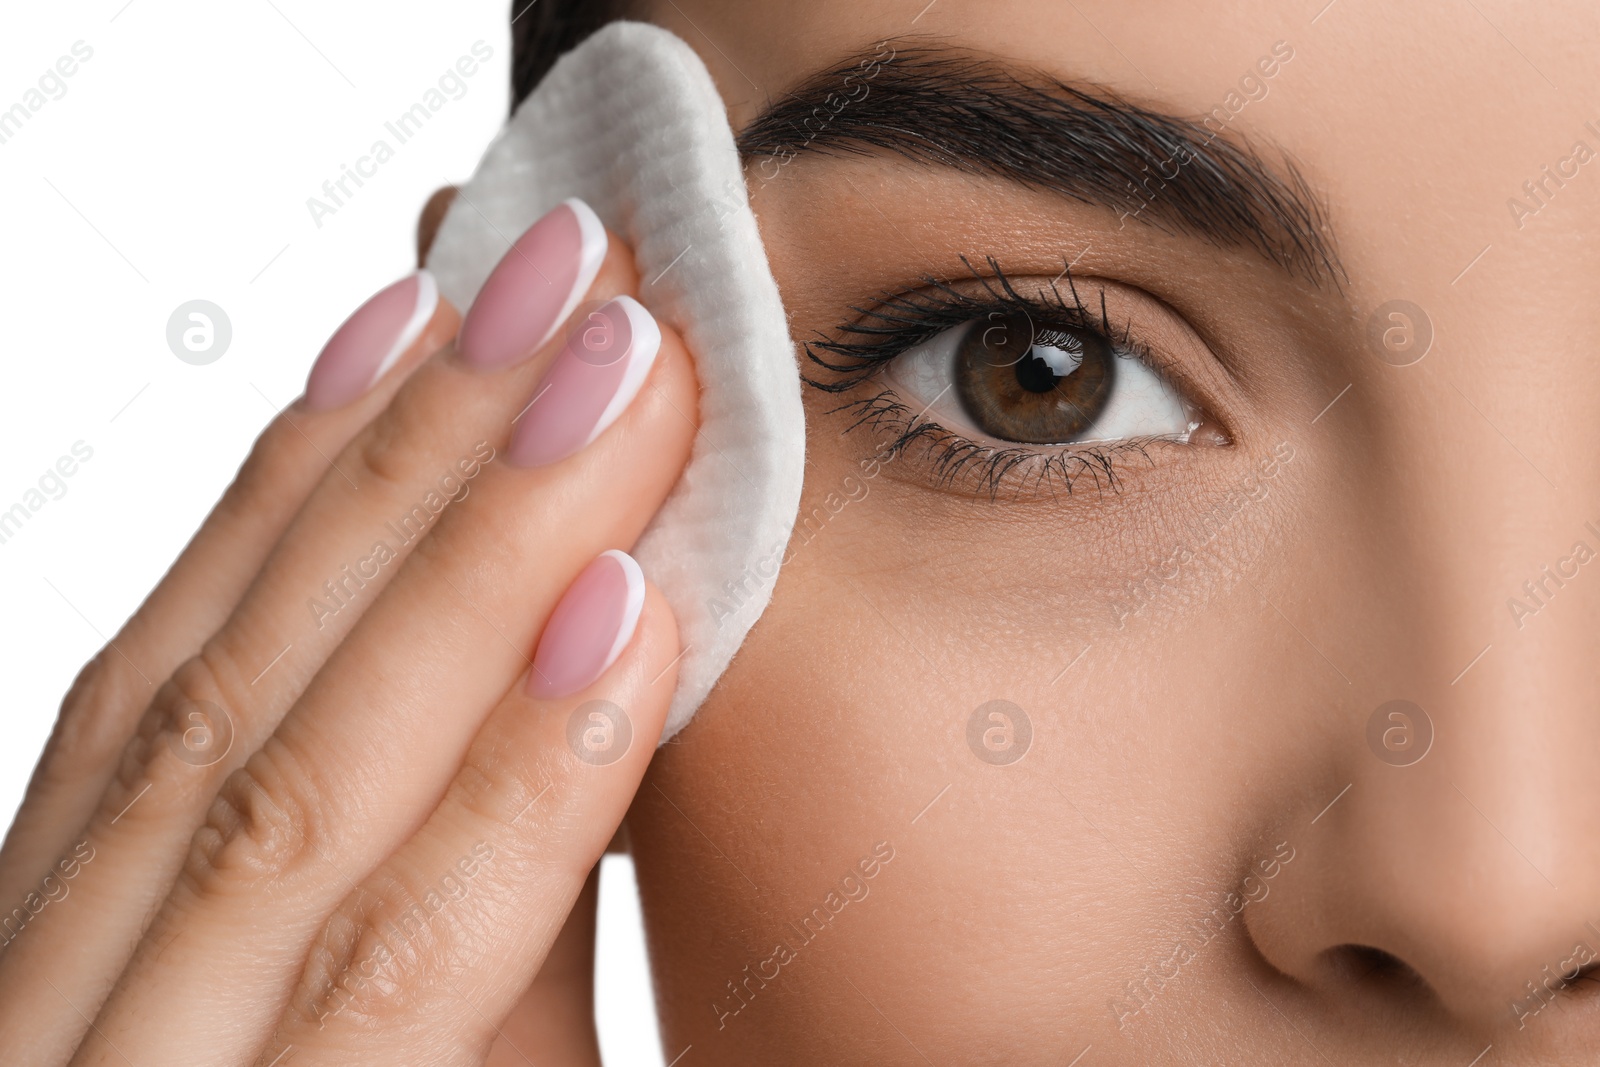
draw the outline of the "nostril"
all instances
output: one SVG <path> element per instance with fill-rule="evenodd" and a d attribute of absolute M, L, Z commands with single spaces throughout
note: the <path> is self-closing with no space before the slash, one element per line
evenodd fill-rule
<path fill-rule="evenodd" d="M 1438 1003 L 1437 992 L 1418 971 L 1396 955 L 1373 946 L 1353 943 L 1334 947 L 1321 953 L 1328 977 L 1349 989 L 1395 1001 L 1407 1000 L 1417 1009 L 1427 1002 Z M 1546 968 L 1548 979 L 1543 989 L 1535 989 L 1536 982 L 1527 982 L 1528 998 L 1518 1015 L 1537 1011 L 1563 992 L 1568 996 L 1589 997 L 1600 994 L 1600 960 L 1596 960 L 1557 978 Z"/>
<path fill-rule="evenodd" d="M 1369 945 L 1345 944 L 1325 951 L 1323 956 L 1331 971 L 1345 982 L 1383 992 L 1431 996 L 1432 990 L 1426 980 L 1412 967 L 1403 960 L 1389 952 Z"/>

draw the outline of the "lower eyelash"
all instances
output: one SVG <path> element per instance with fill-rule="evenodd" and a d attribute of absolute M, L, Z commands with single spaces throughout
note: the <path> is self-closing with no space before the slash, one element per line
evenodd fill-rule
<path fill-rule="evenodd" d="M 1150 463 L 1146 441 L 1130 440 L 1107 446 L 1085 446 L 1048 451 L 1025 447 L 997 448 L 971 440 L 922 415 L 915 414 L 889 389 L 832 409 L 827 414 L 847 412 L 853 417 L 846 433 L 864 427 L 894 435 L 891 441 L 880 449 L 877 457 L 884 462 L 898 458 L 919 441 L 925 445 L 936 486 L 948 489 L 967 482 L 987 491 L 991 501 L 997 499 L 1002 488 L 1011 484 L 1019 495 L 1062 489 L 1070 495 L 1081 481 L 1089 478 L 1102 498 L 1107 491 L 1119 492 L 1122 484 L 1116 468 L 1117 459 L 1131 453 Z"/>

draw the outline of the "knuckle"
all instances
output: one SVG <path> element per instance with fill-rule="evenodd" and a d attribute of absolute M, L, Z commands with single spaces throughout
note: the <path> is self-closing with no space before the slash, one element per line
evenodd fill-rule
<path fill-rule="evenodd" d="M 449 786 L 444 801 L 445 805 L 461 808 L 469 816 L 491 820 L 497 824 L 510 821 L 506 812 L 507 804 L 502 774 L 492 759 L 470 754 Z"/>
<path fill-rule="evenodd" d="M 36 780 L 38 789 L 72 788 L 101 769 L 114 764 L 126 743 L 138 709 L 148 698 L 148 684 L 120 665 L 120 661 L 108 647 L 83 667 L 63 700 L 61 711 L 39 763 Z"/>
<path fill-rule="evenodd" d="M 486 839 L 472 850 L 479 861 L 493 860 L 505 872 L 518 872 L 514 877 L 537 880 L 553 876 L 577 877 L 581 881 L 599 857 L 598 849 L 591 858 L 582 842 L 594 834 L 594 824 L 583 798 L 594 776 L 578 772 L 582 765 L 559 749 L 532 748 L 506 736 L 492 741 L 483 736 L 473 744 L 437 810 L 450 812 L 452 824 L 471 827 Z M 461 866 L 462 874 L 475 875 L 475 863 Z M 494 844 L 511 846 L 498 850 Z"/>
<path fill-rule="evenodd" d="M 364 487 L 373 484 L 395 492 L 413 491 L 416 486 L 416 475 L 428 450 L 427 442 L 433 439 L 435 429 L 401 398 L 358 435 L 350 450 L 358 470 L 356 481 Z"/>
<path fill-rule="evenodd" d="M 272 891 L 282 882 L 293 882 L 309 874 L 313 877 L 326 849 L 317 843 L 321 831 L 317 798 L 320 793 L 309 774 L 283 743 L 272 740 L 225 779 L 206 813 L 205 820 L 193 836 L 181 876 L 188 890 L 200 899 Z"/>
<path fill-rule="evenodd" d="M 335 1020 L 356 1031 L 385 1032 L 424 1016 L 432 997 L 443 997 L 442 981 L 478 943 L 469 919 L 452 906 L 466 896 L 463 883 L 451 876 L 420 891 L 390 870 L 374 875 L 353 897 L 346 900 L 324 928 L 312 950 L 294 1004 L 318 1030 Z M 444 883 L 457 887 L 453 894 Z"/>
<path fill-rule="evenodd" d="M 560 784 L 568 776 L 564 766 L 541 751 L 530 752 L 504 738 L 490 739 L 484 736 L 471 746 L 460 770 L 447 791 L 446 804 L 459 808 L 473 821 L 508 829 L 519 823 L 523 814 L 544 791 Z"/>
<path fill-rule="evenodd" d="M 162 819 L 194 810 L 214 788 L 225 758 L 233 751 L 236 723 L 244 693 L 230 657 L 213 643 L 179 667 L 157 691 L 122 750 L 121 760 L 102 799 L 100 815 L 111 822 Z"/>

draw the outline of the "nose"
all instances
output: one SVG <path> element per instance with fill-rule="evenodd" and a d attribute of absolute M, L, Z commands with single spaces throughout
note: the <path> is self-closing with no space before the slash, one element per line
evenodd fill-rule
<path fill-rule="evenodd" d="M 1593 805 L 1573 800 L 1590 785 L 1583 777 L 1565 777 L 1554 762 L 1532 760 L 1502 743 L 1502 774 L 1490 775 L 1480 761 L 1447 758 L 1437 749 L 1413 766 L 1393 766 L 1372 758 L 1372 767 L 1351 774 L 1350 788 L 1304 837 L 1295 862 L 1285 866 L 1271 897 L 1245 910 L 1247 931 L 1259 950 L 1277 969 L 1336 1000 L 1361 999 L 1363 995 L 1429 1001 L 1474 1030 L 1524 1027 L 1551 1005 L 1577 996 L 1584 987 L 1576 981 L 1600 958 L 1600 860 L 1591 843 L 1598 837 Z"/>
<path fill-rule="evenodd" d="M 1435 453 L 1423 459 L 1440 477 L 1427 494 L 1414 494 L 1374 520 L 1375 573 L 1403 574 L 1381 609 L 1411 635 L 1403 649 L 1377 650 L 1364 665 L 1319 764 L 1349 789 L 1313 823 L 1282 831 L 1298 850 L 1266 899 L 1244 911 L 1246 928 L 1258 949 L 1279 971 L 1331 997 L 1375 992 L 1425 1001 L 1475 1029 L 1524 1028 L 1536 1017 L 1576 1020 L 1578 1013 L 1545 1010 L 1587 994 L 1586 968 L 1600 964 L 1600 772 L 1600 533 L 1600 509 L 1542 489 L 1514 502 L 1468 483 L 1508 461 L 1451 429 L 1435 431 L 1434 441 L 1472 454 L 1474 469 Z M 1600 475 L 1587 460 L 1581 475 Z"/>

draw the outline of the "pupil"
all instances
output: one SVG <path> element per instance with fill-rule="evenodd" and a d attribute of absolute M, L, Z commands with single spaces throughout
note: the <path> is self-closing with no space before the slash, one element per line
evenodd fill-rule
<path fill-rule="evenodd" d="M 1028 392 L 1039 394 L 1050 392 L 1055 388 L 1060 379 L 1048 362 L 1031 351 L 1028 355 L 1016 363 L 1015 372 L 1018 383 Z"/>
<path fill-rule="evenodd" d="M 1107 338 L 1093 330 L 1059 325 L 1041 333 L 1027 315 L 1017 313 L 992 326 L 985 320 L 974 320 L 982 326 L 968 331 L 956 354 L 953 385 L 962 408 L 982 433 L 1000 441 L 1058 445 L 1070 443 L 1095 425 L 1111 399 L 1115 378 L 1116 355 Z"/>

